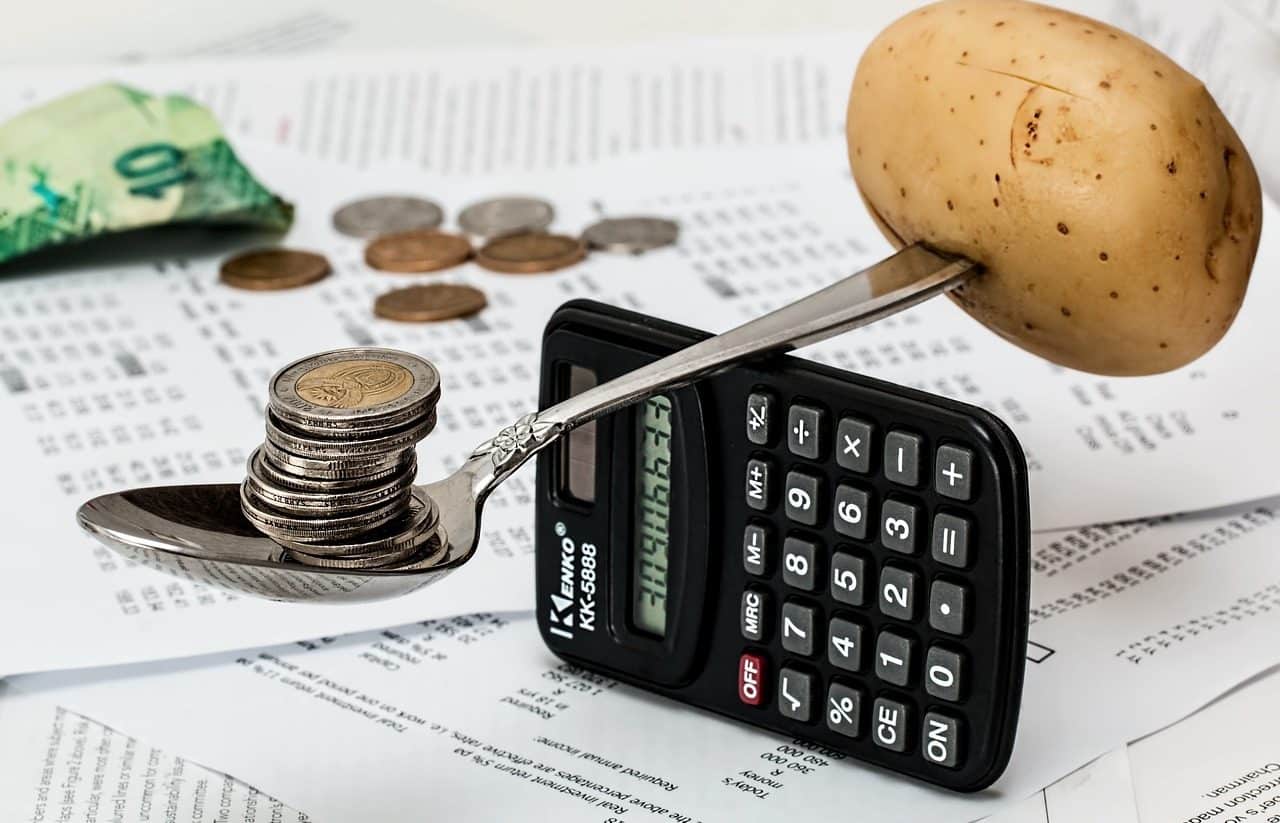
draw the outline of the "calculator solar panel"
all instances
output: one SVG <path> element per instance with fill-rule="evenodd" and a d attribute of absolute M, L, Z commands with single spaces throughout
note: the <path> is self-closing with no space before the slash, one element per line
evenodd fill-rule
<path fill-rule="evenodd" d="M 860 760 L 960 791 L 979 790 L 999 777 L 1011 753 L 1020 702 L 1028 615 L 1028 514 L 1025 460 L 1008 427 L 985 410 L 792 357 L 782 356 L 737 367 L 595 422 L 588 441 L 577 432 L 539 458 L 537 535 L 538 621 L 548 647 L 565 658 L 683 702 L 783 734 L 810 740 Z M 707 336 L 700 332 L 585 300 L 563 306 L 549 324 L 543 349 L 543 406 L 584 388 L 581 375 L 600 383 Z"/>

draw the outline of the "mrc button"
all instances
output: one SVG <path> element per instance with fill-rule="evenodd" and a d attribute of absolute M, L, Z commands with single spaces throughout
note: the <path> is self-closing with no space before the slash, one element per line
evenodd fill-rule
<path fill-rule="evenodd" d="M 763 682 L 765 663 L 761 656 L 749 653 L 745 653 L 740 656 L 737 681 L 738 697 L 743 704 L 751 706 L 759 706 L 763 701 Z"/>

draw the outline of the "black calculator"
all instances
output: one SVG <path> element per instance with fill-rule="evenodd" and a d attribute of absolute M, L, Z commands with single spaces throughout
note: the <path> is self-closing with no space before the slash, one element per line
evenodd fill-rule
<path fill-rule="evenodd" d="M 979 408 L 790 356 L 774 356 L 674 389 L 576 429 L 539 455 L 537 470 L 536 560 L 538 626 L 549 648 L 566 660 L 687 704 L 788 736 L 805 739 L 863 761 L 955 790 L 976 791 L 996 781 L 1011 756 L 1020 704 L 1028 622 L 1029 514 L 1025 458 L 1013 434 L 998 418 Z M 543 341 L 540 399 L 543 408 L 708 337 L 702 332 L 600 303 L 567 302 L 551 317 Z"/>

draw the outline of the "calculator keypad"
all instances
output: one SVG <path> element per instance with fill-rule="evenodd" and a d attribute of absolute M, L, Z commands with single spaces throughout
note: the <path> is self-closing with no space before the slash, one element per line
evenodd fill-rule
<path fill-rule="evenodd" d="M 758 386 L 745 401 L 749 420 L 786 420 L 775 441 L 760 433 L 749 437 L 748 504 L 758 515 L 744 526 L 742 567 L 752 607 L 743 599 L 742 624 L 743 641 L 776 660 L 772 697 L 757 710 L 835 734 L 870 760 L 893 763 L 905 757 L 918 764 L 907 771 L 962 770 L 967 764 L 973 693 L 973 654 L 966 646 L 983 604 L 975 598 L 972 578 L 989 548 L 980 542 L 978 505 L 993 491 L 983 483 L 979 448 L 973 443 L 939 438 L 920 422 L 853 413 Z M 771 489 L 751 494 L 752 473 L 766 486 L 781 477 L 776 500 L 765 504 Z M 773 567 L 771 537 L 781 549 Z M 770 594 L 777 605 L 767 615 Z"/>

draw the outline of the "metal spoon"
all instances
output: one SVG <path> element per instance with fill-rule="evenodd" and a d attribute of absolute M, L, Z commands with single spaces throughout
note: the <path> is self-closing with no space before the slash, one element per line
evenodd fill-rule
<path fill-rule="evenodd" d="M 403 567 L 348 571 L 305 566 L 290 558 L 284 548 L 255 529 L 242 515 L 237 484 L 188 485 L 137 489 L 98 497 L 84 504 L 78 512 L 79 524 L 103 543 L 138 563 L 188 580 L 248 594 L 288 601 L 365 601 L 403 595 L 438 580 L 467 561 L 476 552 L 482 507 L 490 492 L 532 456 L 575 427 L 628 406 L 662 390 L 684 385 L 744 360 L 813 343 L 902 310 L 963 283 L 978 271 L 977 264 L 914 245 L 868 268 L 793 303 L 540 411 L 523 417 L 477 448 L 461 467 L 447 478 L 418 488 L 436 502 L 447 543 L 419 562 Z"/>

